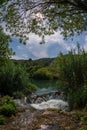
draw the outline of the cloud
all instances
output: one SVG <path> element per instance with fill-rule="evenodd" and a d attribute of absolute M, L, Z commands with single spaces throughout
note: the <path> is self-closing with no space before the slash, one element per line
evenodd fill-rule
<path fill-rule="evenodd" d="M 26 54 L 22 54 L 24 55 L 18 55 L 20 56 L 16 55 L 12 56 L 11 59 L 18 59 L 16 60 L 23 59 L 28 59 L 28 55 Z"/>
<path fill-rule="evenodd" d="M 46 57 L 50 57 L 49 52 L 48 54 L 49 50 L 47 50 L 51 47 L 50 46 L 54 45 L 55 43 L 58 49 L 58 47 L 62 49 L 59 51 L 63 50 L 66 50 L 67 51 L 71 49 L 71 45 L 69 45 L 64 41 L 63 37 L 60 33 L 58 30 L 58 32 L 54 32 L 56 33 L 50 36 L 46 36 L 45 38 L 45 42 L 47 43 L 41 45 L 39 44 L 41 40 L 42 39 L 38 36 L 34 34 L 30 34 L 29 36 L 30 38 L 28 42 L 27 40 L 27 44 L 26 47 L 28 50 L 29 51 L 32 53 L 34 53 L 32 54 L 38 58 Z M 53 51 L 54 48 L 53 48 L 49 51 Z M 57 52 L 55 56 L 57 56 L 58 52 Z M 55 54 L 55 49 L 54 52 Z"/>
<path fill-rule="evenodd" d="M 45 38 L 45 42 L 47 43 L 40 45 L 42 44 L 39 44 L 41 40 L 41 38 L 40 37 L 36 35 L 31 33 L 29 36 L 29 40 L 28 40 L 26 45 L 25 46 L 19 43 L 16 38 L 15 38 L 13 46 L 13 50 L 16 51 L 16 55 L 18 55 L 13 57 L 18 59 L 20 59 L 24 58 L 22 59 L 27 59 L 31 58 L 36 59 L 46 57 L 56 57 L 61 50 L 64 54 L 65 53 L 70 50 L 73 49 L 77 48 L 76 47 L 76 42 L 78 41 L 78 37 L 76 37 L 74 41 L 68 40 L 69 41 L 64 40 L 62 35 L 61 35 L 59 31 L 58 32 L 54 32 L 56 33 L 50 36 L 46 36 Z M 87 35 L 85 38 L 85 48 L 87 48 Z M 83 38 L 79 39 L 80 42 L 81 40 Z M 15 47 L 15 50 L 14 49 Z"/>
<path fill-rule="evenodd" d="M 32 53 L 35 57 L 40 58 L 45 57 L 49 57 L 48 52 L 47 54 L 48 45 L 46 44 L 41 44 L 43 45 L 39 44 L 41 40 L 42 39 L 38 36 L 34 34 L 30 34 L 29 38 L 30 37 L 29 41 L 27 41 L 26 48 L 27 50 L 28 48 L 28 51 Z"/>
<path fill-rule="evenodd" d="M 57 32 L 56 31 L 53 35 L 49 36 L 45 36 L 47 37 L 45 39 L 46 43 L 48 43 L 52 44 L 57 42 L 59 44 L 64 43 L 63 37 L 60 33 L 60 31 Z"/>
<path fill-rule="evenodd" d="M 17 60 L 22 59 L 22 57 L 15 55 L 10 57 L 12 58 L 10 59 L 16 59 Z"/>
<path fill-rule="evenodd" d="M 86 52 L 87 50 L 87 34 L 84 39 L 85 43 L 83 46 Z"/>

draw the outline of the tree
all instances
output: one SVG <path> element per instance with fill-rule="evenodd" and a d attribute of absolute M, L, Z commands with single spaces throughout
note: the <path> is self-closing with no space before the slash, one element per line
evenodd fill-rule
<path fill-rule="evenodd" d="M 0 25 L 0 66 L 8 60 L 13 53 L 12 54 L 12 49 L 9 48 L 9 43 L 11 40 L 10 36 L 5 34 L 3 31 L 2 27 Z"/>
<path fill-rule="evenodd" d="M 54 63 L 56 71 L 59 75 L 59 79 L 61 84 L 61 89 L 63 89 L 69 97 L 68 99 L 69 99 L 70 106 L 75 107 L 80 107 L 80 108 L 85 106 L 87 103 L 87 54 L 84 50 L 84 48 L 81 48 L 79 44 L 77 46 L 77 50 L 78 51 L 74 50 L 69 51 L 67 55 L 63 55 L 63 53 L 59 53 L 61 54 L 56 58 Z"/>
<path fill-rule="evenodd" d="M 42 40 L 44 43 L 44 36 L 48 34 L 52 34 L 59 29 L 64 36 L 65 38 L 69 36 L 73 36 L 75 34 L 79 34 L 84 31 L 87 31 L 87 0 L 13 0 L 1 0 L 0 4 L 1 4 L 0 8 L 1 8 L 0 18 L 2 23 L 4 21 L 6 24 L 6 28 L 12 32 L 12 34 L 17 36 L 21 38 L 21 41 L 26 40 L 27 40 L 27 37 L 30 32 L 37 34 L 40 36 L 42 36 Z"/>
<path fill-rule="evenodd" d="M 25 70 L 24 68 L 19 65 L 15 65 L 12 61 L 9 61 L 9 63 L 1 67 L 0 74 L 0 94 L 3 95 L 8 95 L 13 96 L 14 93 L 18 92 L 22 92 L 24 95 L 26 91 L 27 94 L 28 93 L 34 91 L 36 89 L 34 84 L 33 86 L 29 81 L 28 74 Z"/>

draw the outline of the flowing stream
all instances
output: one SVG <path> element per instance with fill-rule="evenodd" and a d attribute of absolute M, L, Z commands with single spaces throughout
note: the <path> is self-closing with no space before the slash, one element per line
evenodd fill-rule
<path fill-rule="evenodd" d="M 38 90 L 34 93 L 32 95 L 28 95 L 28 96 L 23 98 L 20 100 L 21 99 L 16 99 L 15 102 L 16 102 L 18 106 L 25 107 L 31 107 L 35 109 L 41 110 L 49 108 L 56 108 L 64 110 L 69 110 L 69 105 L 67 101 L 66 100 L 66 96 L 64 92 L 58 90 L 54 87 L 49 86 L 49 83 L 47 88 L 47 86 L 42 88 L 38 88 Z"/>

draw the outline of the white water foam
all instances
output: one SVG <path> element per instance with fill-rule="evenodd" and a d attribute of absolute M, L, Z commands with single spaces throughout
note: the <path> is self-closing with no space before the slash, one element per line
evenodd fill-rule
<path fill-rule="evenodd" d="M 51 99 L 53 100 L 48 100 L 48 101 L 36 104 L 35 103 L 30 105 L 32 106 L 32 107 L 36 109 L 41 110 L 49 108 L 55 108 L 63 110 L 69 110 L 69 106 L 68 102 L 66 102 L 62 100 Z"/>

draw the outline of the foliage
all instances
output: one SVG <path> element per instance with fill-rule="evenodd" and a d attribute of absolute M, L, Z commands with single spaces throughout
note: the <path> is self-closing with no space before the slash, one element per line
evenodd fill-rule
<path fill-rule="evenodd" d="M 0 113 L 4 115 L 5 116 L 13 116 L 11 115 L 15 114 L 15 106 L 14 108 L 12 104 L 4 104 L 1 108 L 1 112 Z"/>
<path fill-rule="evenodd" d="M 87 79 L 87 71 L 86 73 L 87 67 L 86 65 L 87 61 L 87 55 L 83 49 L 81 49 L 78 45 L 78 52 L 75 52 L 75 49 L 74 51 L 70 51 L 67 55 L 64 56 L 61 52 L 60 55 L 61 56 L 59 56 L 57 61 L 58 71 L 60 75 L 59 75 L 61 80 L 62 80 L 67 83 L 67 85 L 71 87 L 73 91 L 74 90 L 78 88 L 78 90 L 80 86 L 84 84 L 82 83 L 85 83 Z"/>
<path fill-rule="evenodd" d="M 0 14 L 1 23 L 3 23 L 3 20 L 6 24 L 6 29 L 13 33 L 11 34 L 20 37 L 20 41 L 24 42 L 25 43 L 24 41 L 27 40 L 27 37 L 30 32 L 37 34 L 42 37 L 42 41 L 44 44 L 44 35 L 48 35 L 52 34 L 59 29 L 61 31 L 65 38 L 68 36 L 72 36 L 77 33 L 78 34 L 79 34 L 84 31 L 87 31 L 87 9 L 87 1 L 85 0 L 71 0 L 73 1 L 65 0 L 67 1 L 61 0 L 56 0 L 58 1 L 53 0 L 53 1 L 48 0 L 44 0 L 38 1 L 40 0 L 35 1 L 31 0 L 27 0 L 23 1 L 24 0 L 17 0 L 19 1 L 14 0 L 14 2 L 11 0 L 5 0 L 3 1 L 1 0 L 1 4 L 0 8 L 1 13 Z"/>
<path fill-rule="evenodd" d="M 25 87 L 24 92 L 25 95 L 29 95 L 29 93 L 31 93 L 37 90 L 37 86 L 29 82 L 27 86 Z"/>
<path fill-rule="evenodd" d="M 33 78 L 38 79 L 52 79 L 52 75 L 48 69 L 46 68 L 42 68 L 38 69 L 33 75 Z"/>
<path fill-rule="evenodd" d="M 5 116 L 13 116 L 11 115 L 15 114 L 16 109 L 16 105 L 12 98 L 8 96 L 3 96 L 5 97 L 0 98 L 0 114 L 4 115 Z"/>
<path fill-rule="evenodd" d="M 15 63 L 15 65 L 18 65 L 21 64 L 26 70 L 29 75 L 29 78 L 34 78 L 34 76 L 33 76 L 35 72 L 37 72 L 38 70 L 42 68 L 43 69 L 44 68 L 45 70 L 47 69 L 48 72 L 48 68 L 49 68 L 50 73 L 52 73 L 52 76 L 54 74 L 54 77 L 56 77 L 55 74 L 53 73 L 55 71 L 52 69 L 53 67 L 51 67 L 51 69 L 50 69 L 50 66 L 52 63 L 54 59 L 53 58 L 42 58 L 43 59 L 31 60 L 29 59 L 29 60 L 13 60 L 14 63 Z M 53 71 L 51 72 L 51 70 Z M 46 68 L 46 69 L 45 68 Z"/>
<path fill-rule="evenodd" d="M 5 104 L 10 104 L 14 107 L 16 108 L 16 105 L 13 99 L 9 96 L 3 96 L 5 97 L 1 97 L 0 100 L 0 106 L 3 106 Z"/>
<path fill-rule="evenodd" d="M 87 125 L 83 126 L 85 127 L 79 128 L 76 130 L 87 130 Z"/>
<path fill-rule="evenodd" d="M 76 118 L 79 120 L 81 120 L 82 116 L 83 116 L 81 112 L 77 111 L 76 114 Z"/>
<path fill-rule="evenodd" d="M 12 96 L 14 92 L 21 91 L 23 92 L 29 85 L 27 84 L 29 84 L 29 80 L 28 75 L 24 68 L 19 65 L 15 65 L 11 62 L 10 62 L 4 66 L 0 68 L 0 91 L 2 95 L 8 95 Z M 31 88 L 30 86 L 30 90 L 31 92 Z"/>
<path fill-rule="evenodd" d="M 3 125 L 5 123 L 5 119 L 3 115 L 0 115 L 0 125 Z"/>
<path fill-rule="evenodd" d="M 84 107 L 86 105 L 87 97 L 87 55 L 83 48 L 81 48 L 78 44 L 77 47 L 77 53 L 74 49 L 74 51 L 71 50 L 67 55 L 63 55 L 61 52 L 60 55 L 56 60 L 55 62 L 57 69 L 57 71 L 59 75 L 59 79 L 60 79 L 64 86 L 63 89 L 64 87 L 64 89 L 67 93 L 69 97 L 70 103 L 71 105 L 72 103 L 73 107 Z"/>
<path fill-rule="evenodd" d="M 25 96 L 23 92 L 21 91 L 15 91 L 17 92 L 13 92 L 13 95 L 14 99 L 20 99 L 24 97 Z"/>
<path fill-rule="evenodd" d="M 10 36 L 5 34 L 1 26 L 0 27 L 0 66 L 1 66 L 7 62 L 7 61 L 13 53 L 12 54 L 12 49 L 9 48 L 9 43 L 11 40 Z"/>

